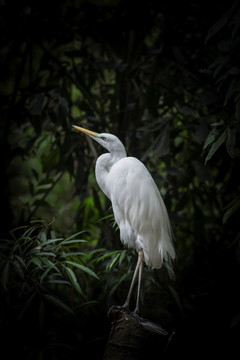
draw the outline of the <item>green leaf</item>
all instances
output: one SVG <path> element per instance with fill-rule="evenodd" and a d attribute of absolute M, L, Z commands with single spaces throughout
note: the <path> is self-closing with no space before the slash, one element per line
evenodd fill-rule
<path fill-rule="evenodd" d="M 36 257 L 34 257 L 28 262 L 27 266 L 28 268 L 31 263 L 32 263 L 38 267 L 38 268 L 43 269 L 42 264 L 42 263 L 39 258 L 35 256 Z"/>
<path fill-rule="evenodd" d="M 64 303 L 58 298 L 54 296 L 47 294 L 43 294 L 43 297 L 49 301 L 51 303 L 61 309 L 73 315 L 74 313 L 72 309 L 67 305 Z"/>
<path fill-rule="evenodd" d="M 236 0 L 230 8 L 226 11 L 225 12 L 223 16 L 211 27 L 206 38 L 205 43 L 213 36 L 223 29 L 228 22 L 229 20 L 234 14 L 238 5 L 238 3 Z"/>
<path fill-rule="evenodd" d="M 45 257 L 41 258 L 41 259 L 44 265 L 51 269 L 53 268 L 54 270 L 60 274 L 60 272 L 56 265 L 57 264 L 55 264 L 47 258 Z"/>
<path fill-rule="evenodd" d="M 86 254 L 82 252 L 69 252 L 67 253 L 61 254 L 61 258 L 64 258 L 74 256 L 83 256 Z"/>
<path fill-rule="evenodd" d="M 119 258 L 120 257 L 120 253 L 118 253 L 114 258 L 112 261 L 109 266 L 109 270 L 112 268 Z"/>
<path fill-rule="evenodd" d="M 51 270 L 51 267 L 48 267 L 43 273 L 40 279 L 40 283 L 42 283 L 45 278 Z"/>
<path fill-rule="evenodd" d="M 24 274 L 22 268 L 19 263 L 19 262 L 15 260 L 15 262 L 13 259 L 12 264 L 15 268 L 18 275 L 23 279 L 24 279 Z"/>
<path fill-rule="evenodd" d="M 34 226 L 29 228 L 28 228 L 20 238 L 18 239 L 19 241 L 23 239 L 27 238 L 31 240 L 32 240 L 30 237 L 35 230 L 37 228 Z"/>
<path fill-rule="evenodd" d="M 110 298 L 113 295 L 116 290 L 125 279 L 129 276 L 129 272 L 127 272 L 123 274 L 120 278 L 120 279 L 115 282 L 114 286 L 112 286 L 112 287 L 109 294 Z"/>
<path fill-rule="evenodd" d="M 56 279 L 52 279 L 48 280 L 48 283 L 55 284 L 72 285 L 71 284 L 69 281 Z"/>
<path fill-rule="evenodd" d="M 67 261 L 69 260 L 65 261 L 65 263 L 66 263 L 75 267 L 76 267 L 81 270 L 85 272 L 89 275 L 98 279 L 99 279 L 99 278 L 95 272 L 89 268 L 85 266 L 75 262 L 71 261 Z"/>
<path fill-rule="evenodd" d="M 11 261 L 7 260 L 4 266 L 2 273 L 2 284 L 4 289 L 7 290 L 7 283 L 9 279 L 9 272 L 10 266 L 10 262 Z"/>
<path fill-rule="evenodd" d="M 117 251 L 108 252 L 96 259 L 97 262 L 99 262 L 106 259 L 107 258 L 112 256 L 113 255 L 117 254 L 119 251 L 120 250 L 115 250 Z"/>
<path fill-rule="evenodd" d="M 126 254 L 126 250 L 123 250 L 121 253 L 121 255 L 119 259 L 119 264 L 120 266 Z"/>
<path fill-rule="evenodd" d="M 84 295 L 82 290 L 78 282 L 75 274 L 73 270 L 70 268 L 64 265 L 63 266 L 65 269 L 72 284 L 76 290 L 79 294 Z"/>
<path fill-rule="evenodd" d="M 52 187 L 52 183 L 47 183 L 49 184 L 44 184 L 37 186 L 37 188 L 35 194 L 35 195 L 41 193 L 46 192 L 46 191 L 51 189 Z"/>
<path fill-rule="evenodd" d="M 192 163 L 192 165 L 199 180 L 202 181 L 210 181 L 212 180 L 212 176 L 211 175 L 206 168 L 206 167 L 203 166 L 201 162 L 197 160 L 193 160 Z"/>
<path fill-rule="evenodd" d="M 76 233 L 67 238 L 65 241 L 67 241 L 79 235 L 80 234 L 84 233 L 84 231 L 80 231 Z"/>
<path fill-rule="evenodd" d="M 55 254 L 51 252 L 47 252 L 43 251 L 44 252 L 40 252 L 36 255 L 39 256 L 49 256 L 56 257 L 56 255 Z"/>
<path fill-rule="evenodd" d="M 218 132 L 215 128 L 211 130 L 208 135 L 206 139 L 204 144 L 203 149 L 204 150 L 213 142 L 219 133 L 219 130 Z"/>
<path fill-rule="evenodd" d="M 30 223 L 44 223 L 47 221 L 45 220 L 38 219 L 36 220 L 31 220 Z"/>
<path fill-rule="evenodd" d="M 229 100 L 232 96 L 234 94 L 238 91 L 238 84 L 233 80 L 230 84 L 230 85 L 227 92 L 225 96 L 224 102 L 224 106 L 226 106 L 226 104 L 227 104 Z"/>
<path fill-rule="evenodd" d="M 50 232 L 51 238 L 52 239 L 56 239 L 55 231 L 51 230 Z M 62 239 L 63 239 L 63 238 L 62 237 Z"/>
<path fill-rule="evenodd" d="M 19 262 L 22 266 L 22 267 L 26 268 L 26 265 L 23 259 L 24 258 L 22 258 L 18 255 L 14 255 L 14 256 Z"/>
<path fill-rule="evenodd" d="M 228 20 L 228 16 L 223 16 L 225 17 L 220 18 L 210 29 L 206 38 L 205 43 L 213 36 L 218 32 L 227 24 Z"/>
<path fill-rule="evenodd" d="M 238 196 L 233 202 L 233 206 L 230 207 L 225 213 L 223 217 L 223 223 L 225 224 L 231 215 L 232 216 L 240 207 L 240 200 Z"/>
<path fill-rule="evenodd" d="M 175 301 L 181 313 L 183 313 L 183 309 L 181 301 L 179 296 L 176 290 L 170 285 L 168 287 L 173 297 L 173 298 Z"/>
<path fill-rule="evenodd" d="M 227 130 L 225 129 L 224 131 L 212 145 L 205 160 L 205 166 L 206 164 L 212 157 L 219 148 L 224 142 L 226 138 L 227 134 Z"/>
<path fill-rule="evenodd" d="M 45 231 L 42 231 L 40 235 L 41 240 L 44 244 L 47 240 L 47 235 Z"/>
<path fill-rule="evenodd" d="M 69 240 L 63 240 L 65 241 L 61 242 L 61 245 L 65 245 L 77 243 L 83 243 L 87 242 L 87 240 L 77 239 L 76 240 L 72 240 L 68 241 Z"/>
<path fill-rule="evenodd" d="M 55 239 L 51 239 L 46 241 L 46 243 L 47 245 L 51 243 L 55 243 L 56 242 L 61 241 L 64 239 L 62 238 L 57 238 Z"/>
<path fill-rule="evenodd" d="M 233 158 L 236 156 L 236 148 L 235 150 L 236 144 L 237 134 L 237 130 L 236 128 L 232 128 L 228 127 L 227 130 L 226 148 L 229 155 Z"/>
<path fill-rule="evenodd" d="M 12 232 L 22 229 L 29 228 L 29 226 L 25 225 L 24 226 L 20 226 L 13 229 Z"/>

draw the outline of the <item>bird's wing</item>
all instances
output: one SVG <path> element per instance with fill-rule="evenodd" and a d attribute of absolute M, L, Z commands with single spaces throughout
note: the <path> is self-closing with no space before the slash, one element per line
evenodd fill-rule
<path fill-rule="evenodd" d="M 161 196 L 155 183 L 147 169 L 138 159 L 131 157 L 126 157 L 114 164 L 108 176 L 107 182 L 111 197 L 115 219 L 119 226 L 121 235 L 121 241 L 131 247 L 142 248 L 144 252 L 145 263 L 155 268 L 161 267 L 163 259 L 168 260 L 175 257 L 175 254 L 172 242 L 172 232 L 166 208 Z"/>

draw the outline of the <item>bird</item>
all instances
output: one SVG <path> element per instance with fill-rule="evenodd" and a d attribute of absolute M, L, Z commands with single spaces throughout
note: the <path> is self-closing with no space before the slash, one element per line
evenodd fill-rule
<path fill-rule="evenodd" d="M 138 254 L 138 259 L 126 300 L 121 307 L 124 310 L 129 311 L 130 301 L 135 283 L 138 275 L 138 285 L 137 290 L 136 305 L 133 313 L 139 314 L 139 303 L 143 265 L 144 263 L 153 269 L 161 268 L 164 262 L 168 263 L 168 269 L 172 270 L 172 262 L 175 258 L 174 241 L 174 237 L 167 210 L 161 195 L 151 175 L 143 163 L 135 157 L 127 156 L 125 148 L 123 144 L 117 136 L 109 133 L 98 133 L 79 126 L 73 125 L 75 129 L 89 136 L 108 151 L 97 158 L 95 169 L 96 180 L 103 193 L 108 197 L 111 202 L 115 220 L 120 230 L 120 238 L 122 243 L 130 248 L 135 248 Z"/>

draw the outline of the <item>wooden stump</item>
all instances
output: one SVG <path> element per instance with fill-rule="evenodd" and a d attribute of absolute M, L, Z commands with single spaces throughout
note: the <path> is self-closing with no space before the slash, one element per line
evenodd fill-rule
<path fill-rule="evenodd" d="M 105 351 L 103 359 L 106 360 L 136 360 L 156 358 L 156 353 L 158 359 L 160 359 L 167 346 L 169 337 L 167 332 L 159 325 L 145 319 L 139 317 L 132 313 L 123 310 L 117 307 L 110 308 L 109 314 L 113 320 L 111 325 L 111 329 L 108 341 L 106 345 Z"/>

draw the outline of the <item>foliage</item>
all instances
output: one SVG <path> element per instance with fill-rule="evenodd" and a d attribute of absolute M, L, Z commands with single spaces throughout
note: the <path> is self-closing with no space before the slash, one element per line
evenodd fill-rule
<path fill-rule="evenodd" d="M 4 155 L 3 197 L 2 234 L 9 239 L 9 229 L 22 225 L 27 226 L 34 219 L 57 218 L 50 228 L 60 236 L 47 236 L 46 224 L 39 228 L 26 227 L 22 234 L 2 243 L 5 251 L 1 265 L 4 294 L 36 294 L 31 302 L 34 309 L 46 308 L 45 313 L 51 314 L 49 300 L 54 301 L 72 332 L 78 334 L 76 323 L 83 323 L 87 328 L 84 340 L 97 338 L 101 333 L 106 305 L 123 301 L 133 265 L 129 251 L 121 250 L 118 231 L 114 228 L 110 204 L 96 186 L 94 174 L 95 159 L 102 150 L 84 136 L 74 132 L 71 125 L 76 124 L 98 131 L 111 132 L 119 136 L 126 146 L 128 154 L 140 158 L 148 167 L 161 191 L 169 211 L 176 239 L 177 260 L 175 266 L 176 282 L 170 284 L 162 270 L 144 272 L 143 315 L 164 323 L 168 327 L 177 328 L 175 346 L 176 352 L 188 357 L 189 342 L 204 351 L 214 352 L 221 342 L 226 344 L 226 349 L 232 349 L 239 327 L 239 227 L 235 225 L 239 215 L 239 103 L 239 31 L 240 13 L 238 0 L 229 4 L 200 3 L 195 1 L 174 3 L 168 1 L 139 3 L 112 0 L 75 2 L 60 0 L 52 6 L 36 1 L 30 5 L 24 2 L 17 3 L 13 13 L 10 1 L 2 3 L 1 60 L 3 77 L 0 85 L 1 97 L 1 151 Z M 72 249 L 63 241 L 83 229 L 86 242 L 72 243 Z M 55 309 L 53 322 L 49 321 L 48 329 L 57 329 L 52 325 L 60 315 Z M 92 335 L 88 321 L 93 323 L 97 330 Z M 17 292 L 23 283 L 27 284 L 23 292 Z M 58 331 L 55 339 L 62 339 Z M 38 246 L 44 246 L 32 254 Z M 65 343 L 73 345 L 69 338 Z"/>
<path fill-rule="evenodd" d="M 95 281 L 104 283 L 99 279 L 108 271 L 113 271 L 116 265 L 121 265 L 126 255 L 127 250 L 121 250 L 109 252 L 104 249 L 95 249 L 85 240 L 81 238 L 84 234 L 82 231 L 65 238 L 56 237 L 54 231 L 50 230 L 51 223 L 39 221 L 33 225 L 21 227 L 13 230 L 11 239 L 2 239 L 0 243 L 0 267 L 2 308 L 1 323 L 6 325 L 3 336 L 9 336 L 13 326 L 22 331 L 19 341 L 26 342 L 26 334 L 30 335 L 22 325 L 31 321 L 36 321 L 34 328 L 34 336 L 42 336 L 43 325 L 52 311 L 64 317 L 72 319 L 83 310 L 95 306 L 100 299 L 92 298 L 91 294 L 92 288 L 99 288 Z M 21 356 L 29 356 L 30 352 L 32 357 L 48 356 L 53 338 L 50 334 L 44 346 L 38 345 L 38 354 L 34 351 L 35 341 L 26 354 L 20 351 Z M 110 292 L 110 297 L 115 292 L 117 287 L 122 280 L 122 275 L 118 280 L 116 275 L 116 282 Z M 56 342 L 56 355 L 59 350 L 59 346 Z M 37 319 L 35 311 L 37 308 L 39 319 Z M 62 346 L 68 346 L 63 339 Z M 14 308 L 9 307 L 9 303 L 14 304 Z M 99 272 L 100 277 L 96 274 L 95 269 Z M 107 281 L 103 279 L 107 289 Z M 78 330 L 84 332 L 84 327 Z M 81 349 L 82 344 L 76 345 Z"/>

